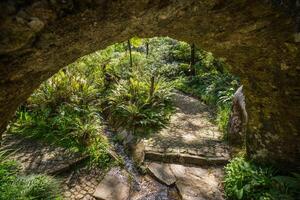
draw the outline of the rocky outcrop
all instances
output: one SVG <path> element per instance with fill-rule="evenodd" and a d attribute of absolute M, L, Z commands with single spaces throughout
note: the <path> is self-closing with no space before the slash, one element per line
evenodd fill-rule
<path fill-rule="evenodd" d="M 248 120 L 248 115 L 246 109 L 245 97 L 243 93 L 243 86 L 240 86 L 234 94 L 233 96 L 231 114 L 230 113 L 228 132 L 228 141 L 232 144 L 239 145 L 243 145 L 245 141 L 246 128 Z"/>
<path fill-rule="evenodd" d="M 300 53 L 299 32 L 296 1 L 284 1 L 293 3 L 287 6 L 287 10 L 293 8 L 293 15 L 289 15 L 274 3 L 283 1 L 218 0 L 188 0 L 184 1 L 166 0 L 113 1 L 105 0 L 94 1 L 90 0 L 58 0 L 12 1 L 1 1 L 0 32 L 0 132 L 4 131 L 7 124 L 19 105 L 45 80 L 55 74 L 58 70 L 82 56 L 103 48 L 113 43 L 123 41 L 135 35 L 140 37 L 167 36 L 193 43 L 198 46 L 212 52 L 217 56 L 224 58 L 230 71 L 240 76 L 244 87 L 249 118 L 248 131 L 248 138 L 249 152 L 253 158 L 262 161 L 271 162 L 283 167 L 291 167 L 295 165 L 300 165 L 300 152 L 299 121 L 300 117 L 299 94 L 299 73 Z"/>

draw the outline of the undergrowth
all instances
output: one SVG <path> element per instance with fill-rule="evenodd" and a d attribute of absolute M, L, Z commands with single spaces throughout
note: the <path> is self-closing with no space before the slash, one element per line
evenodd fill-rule
<path fill-rule="evenodd" d="M 32 199 L 41 200 L 61 200 L 62 198 L 60 190 L 60 184 L 57 180 L 50 176 L 40 174 L 32 175 L 25 175 L 20 172 L 20 165 L 15 161 L 7 159 L 4 153 L 0 151 L 0 200 L 8 200 L 12 199 L 21 200 L 34 200 Z"/>
<path fill-rule="evenodd" d="M 163 127 L 167 124 L 173 109 L 171 102 L 171 94 L 172 84 L 170 84 L 161 79 L 156 80 L 153 86 L 153 90 L 151 93 L 151 84 L 149 80 L 144 80 L 137 78 L 131 78 L 128 80 L 123 80 L 115 84 L 114 88 L 108 97 L 107 101 L 109 113 L 109 121 L 115 128 L 122 127 L 131 132 L 138 137 L 143 137 L 150 133 L 152 133 L 156 130 Z"/>
<path fill-rule="evenodd" d="M 31 96 L 24 105 L 20 107 L 16 115 L 15 121 L 10 126 L 9 132 L 31 138 L 40 140 L 70 149 L 75 152 L 81 152 L 89 155 L 93 164 L 104 166 L 110 165 L 110 157 L 108 153 L 109 146 L 108 142 L 103 135 L 103 128 L 102 124 L 100 94 L 103 90 L 103 79 L 101 66 L 94 66 L 95 59 L 89 60 L 84 58 L 76 64 L 60 71 L 54 76 L 39 87 Z"/>
<path fill-rule="evenodd" d="M 235 157 L 225 168 L 225 172 L 224 187 L 226 195 L 228 199 L 237 200 L 288 200 L 299 199 L 300 191 L 299 192 L 300 184 L 300 174 L 295 173 L 289 176 L 283 176 L 279 175 L 273 168 L 269 167 L 263 167 L 246 160 L 244 157 Z"/>

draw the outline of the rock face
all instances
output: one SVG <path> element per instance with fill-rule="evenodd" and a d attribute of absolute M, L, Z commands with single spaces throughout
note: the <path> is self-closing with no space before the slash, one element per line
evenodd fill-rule
<path fill-rule="evenodd" d="M 212 52 L 217 56 L 224 58 L 229 65 L 227 69 L 240 76 L 244 87 L 249 118 L 248 138 L 249 152 L 254 159 L 274 163 L 283 167 L 293 167 L 296 163 L 299 167 L 300 152 L 299 121 L 300 117 L 299 94 L 299 65 L 300 61 L 299 24 L 299 7 L 296 1 L 285 1 L 287 11 L 292 8 L 293 12 L 288 12 L 271 4 L 283 1 L 217 0 L 188 0 L 184 1 L 166 0 L 113 1 L 105 0 L 94 1 L 88 0 L 52 0 L 22 1 L 13 0 L 0 2 L 0 30 L 0 132 L 4 131 L 8 122 L 20 104 L 45 80 L 55 74 L 58 70 L 82 56 L 103 48 L 116 42 L 124 41 L 134 35 L 141 37 L 167 36 L 193 43 L 200 47 Z"/>

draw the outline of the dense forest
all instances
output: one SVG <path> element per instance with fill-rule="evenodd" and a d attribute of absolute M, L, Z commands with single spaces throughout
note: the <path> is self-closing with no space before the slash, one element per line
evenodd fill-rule
<path fill-rule="evenodd" d="M 235 92 L 241 85 L 239 77 L 229 73 L 227 63 L 221 58 L 217 58 L 211 53 L 200 48 L 195 45 L 165 37 L 145 38 L 134 37 L 124 42 L 115 44 L 104 49 L 85 56 L 62 69 L 40 86 L 17 111 L 6 133 L 67 149 L 72 152 L 87 155 L 88 159 L 84 161 L 83 165 L 108 170 L 113 167 L 126 165 L 126 160 L 120 155 L 113 151 L 113 143 L 119 143 L 129 152 L 130 145 L 135 144 L 146 138 L 150 137 L 169 125 L 170 119 L 176 111 L 173 99 L 174 92 L 179 91 L 204 103 L 213 114 L 211 120 L 218 128 L 222 135 L 222 141 L 227 144 L 228 140 L 229 122 L 232 109 L 232 99 Z M 274 167 L 258 165 L 247 158 L 245 145 L 242 143 L 233 147 L 230 161 L 224 168 L 225 174 L 222 183 L 224 190 L 224 196 L 228 199 L 295 199 L 299 198 L 300 175 L 296 173 L 292 174 L 283 174 Z M 0 154 L 0 199 L 63 199 L 59 178 L 42 174 L 23 174 L 17 161 L 10 160 L 6 151 L 2 150 Z M 109 137 L 105 134 L 107 127 L 112 130 L 113 136 Z"/>

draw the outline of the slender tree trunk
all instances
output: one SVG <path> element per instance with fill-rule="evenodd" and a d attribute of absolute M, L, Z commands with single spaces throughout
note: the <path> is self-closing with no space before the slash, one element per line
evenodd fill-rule
<path fill-rule="evenodd" d="M 146 57 L 148 57 L 149 53 L 149 42 L 146 42 Z"/>
<path fill-rule="evenodd" d="M 195 45 L 194 42 L 191 46 L 190 53 L 191 58 L 190 61 L 190 73 L 193 77 L 194 76 L 196 75 L 195 64 Z"/>
<path fill-rule="evenodd" d="M 154 92 L 154 88 L 155 78 L 156 77 L 152 76 L 151 79 L 150 92 L 150 94 L 149 92 L 151 99 L 152 97 Z"/>
<path fill-rule="evenodd" d="M 128 46 L 130 57 L 130 67 L 132 70 L 133 65 L 132 58 L 132 54 L 131 45 L 130 38 L 128 41 Z"/>

